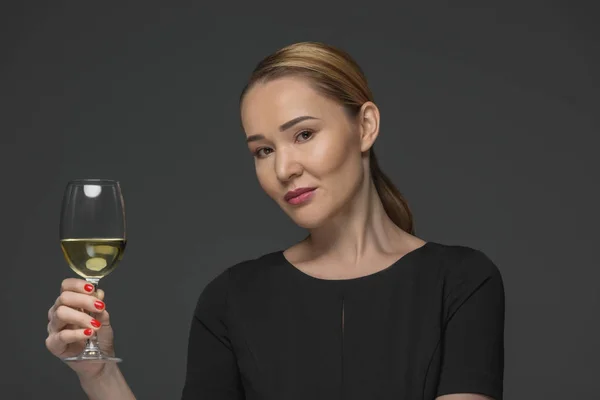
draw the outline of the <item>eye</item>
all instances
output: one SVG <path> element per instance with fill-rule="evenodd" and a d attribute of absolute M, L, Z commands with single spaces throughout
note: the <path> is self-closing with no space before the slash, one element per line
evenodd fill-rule
<path fill-rule="evenodd" d="M 309 130 L 305 130 L 298 133 L 298 135 L 296 137 L 297 140 L 303 142 L 308 140 L 312 137 L 313 133 L 313 132 Z"/>
<path fill-rule="evenodd" d="M 272 149 L 267 147 L 257 149 L 254 153 L 254 155 L 259 158 L 263 158 L 267 156 L 273 151 Z"/>

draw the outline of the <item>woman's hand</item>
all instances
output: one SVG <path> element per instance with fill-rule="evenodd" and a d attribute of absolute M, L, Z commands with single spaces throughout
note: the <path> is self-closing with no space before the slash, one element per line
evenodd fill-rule
<path fill-rule="evenodd" d="M 54 304 L 48 311 L 48 336 L 46 340 L 46 346 L 53 355 L 60 358 L 75 356 L 83 350 L 87 339 L 92 336 L 93 332 L 97 332 L 98 345 L 102 351 L 109 355 L 114 355 L 113 340 L 113 331 L 110 325 L 109 315 L 103 302 L 104 294 L 103 290 L 94 291 L 94 286 L 82 279 L 69 278 L 62 281 L 61 292 Z M 101 375 L 107 363 L 98 363 L 78 362 L 74 363 L 67 363 L 79 376 L 80 380 L 89 380 Z M 84 312 L 84 310 L 93 313 L 93 317 Z"/>

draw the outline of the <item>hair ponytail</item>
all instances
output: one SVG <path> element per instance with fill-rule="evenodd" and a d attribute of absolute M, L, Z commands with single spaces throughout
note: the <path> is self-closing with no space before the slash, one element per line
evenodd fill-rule
<path fill-rule="evenodd" d="M 372 178 L 375 186 L 383 205 L 385 211 L 392 221 L 403 230 L 411 234 L 414 234 L 413 220 L 411 211 L 406 200 L 390 179 L 383 172 L 380 168 L 373 149 L 370 150 L 370 169 Z"/>
<path fill-rule="evenodd" d="M 317 42 L 300 42 L 282 48 L 260 61 L 252 73 L 249 81 L 242 91 L 240 98 L 240 103 L 249 89 L 257 82 L 265 82 L 279 77 L 298 75 L 305 77 L 313 83 L 316 90 L 345 106 L 349 113 L 355 115 L 366 101 L 373 101 L 373 97 L 365 76 L 359 65 L 348 53 L 332 46 Z M 396 225 L 408 233 L 414 233 L 412 214 L 405 199 L 389 178 L 380 169 L 374 152 L 371 148 L 370 155 L 370 171 L 374 184 L 383 204 L 385 212 Z"/>

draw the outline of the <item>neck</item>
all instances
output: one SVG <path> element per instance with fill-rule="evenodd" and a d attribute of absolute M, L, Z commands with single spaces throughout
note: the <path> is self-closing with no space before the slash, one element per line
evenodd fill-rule
<path fill-rule="evenodd" d="M 305 240 L 305 244 L 312 258 L 320 258 L 342 260 L 346 263 L 357 265 L 366 257 L 367 259 L 374 254 L 391 254 L 401 251 L 402 243 L 410 240 L 410 235 L 400 229 L 389 217 L 385 211 L 381 200 L 371 179 L 368 175 L 350 204 L 341 210 L 324 225 L 310 230 L 310 234 Z"/>

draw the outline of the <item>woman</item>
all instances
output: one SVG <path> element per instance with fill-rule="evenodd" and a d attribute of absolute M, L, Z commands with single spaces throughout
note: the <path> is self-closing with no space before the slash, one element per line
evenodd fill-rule
<path fill-rule="evenodd" d="M 380 115 L 361 69 L 345 52 L 323 44 L 307 42 L 287 46 L 259 63 L 241 97 L 241 119 L 261 187 L 293 221 L 310 232 L 305 239 L 283 251 L 278 251 L 229 267 L 205 286 L 195 309 L 189 339 L 187 373 L 182 398 L 218 400 L 379 399 L 498 400 L 502 399 L 504 351 L 504 289 L 499 269 L 481 252 L 472 248 L 427 242 L 414 235 L 411 214 L 404 198 L 379 168 L 372 147 L 379 133 Z M 111 353 L 113 335 L 105 305 L 87 291 L 85 280 L 66 279 L 55 305 L 50 309 L 47 348 L 58 357 L 78 353 L 91 330 L 96 330 L 103 348 Z M 92 399 L 134 399 L 116 364 L 70 364 L 79 376 L 83 388 Z M 78 308 L 96 312 L 100 325 Z"/>

